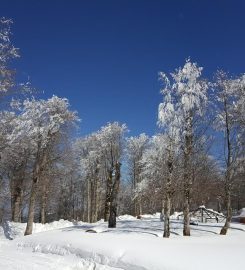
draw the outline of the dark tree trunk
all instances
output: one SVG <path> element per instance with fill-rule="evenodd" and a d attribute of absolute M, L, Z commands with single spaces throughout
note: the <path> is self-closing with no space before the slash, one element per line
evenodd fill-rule
<path fill-rule="evenodd" d="M 92 179 L 91 182 L 91 188 L 90 203 L 91 207 L 90 212 L 90 222 L 93 223 L 94 221 L 95 204 L 95 179 Z"/>
<path fill-rule="evenodd" d="M 23 184 L 25 176 L 25 173 L 27 161 L 26 159 L 21 165 L 19 169 L 15 171 L 11 181 L 11 203 L 12 217 L 12 221 L 17 222 L 21 222 L 22 199 L 23 193 Z"/>
<path fill-rule="evenodd" d="M 109 220 L 108 225 L 109 228 L 115 228 L 116 226 L 117 207 L 117 200 L 119 191 L 120 181 L 120 167 L 121 165 L 118 161 L 115 166 L 115 177 L 112 189 L 111 196 L 111 203 Z"/>
<path fill-rule="evenodd" d="M 86 221 L 86 208 L 85 207 L 86 203 L 86 199 L 85 188 L 83 188 L 82 191 L 82 211 L 81 215 L 82 217 L 82 221 Z"/>
<path fill-rule="evenodd" d="M 104 221 L 107 222 L 109 220 L 111 204 L 112 188 L 112 180 L 113 168 L 111 168 L 108 173 L 107 183 L 106 194 L 105 208 L 104 215 Z"/>
<path fill-rule="evenodd" d="M 15 187 L 14 193 L 13 204 L 12 221 L 15 222 L 21 222 L 21 214 L 22 198 L 23 192 L 21 188 L 22 187 Z"/>
<path fill-rule="evenodd" d="M 165 238 L 169 238 L 170 236 L 170 211 L 171 205 L 170 198 L 168 195 L 166 199 L 164 202 L 164 232 L 163 237 Z"/>
<path fill-rule="evenodd" d="M 46 223 L 46 215 L 47 199 L 47 187 L 46 182 L 44 182 L 42 188 L 41 206 L 41 223 L 44 224 Z"/>
<path fill-rule="evenodd" d="M 92 194 L 91 198 L 92 208 L 91 216 L 92 218 L 92 222 L 96 222 L 98 218 L 98 197 L 97 199 L 98 195 L 97 193 L 98 185 L 98 178 L 96 174 L 93 182 L 92 185 Z"/>
<path fill-rule="evenodd" d="M 227 188 L 226 186 L 226 204 L 227 214 L 226 221 L 220 232 L 221 235 L 226 235 L 228 230 L 229 229 L 232 216 L 231 199 L 231 193 L 229 185 Z"/>
<path fill-rule="evenodd" d="M 184 155 L 184 209 L 183 214 L 184 214 L 183 235 L 186 236 L 190 236 L 190 219 L 189 215 L 190 209 L 190 196 L 192 181 L 192 164 L 191 160 L 192 156 L 192 143 L 193 138 L 192 129 L 192 119 L 191 112 L 188 118 L 187 116 L 186 123 L 187 127 L 186 128 L 185 140 Z"/>
<path fill-rule="evenodd" d="M 226 134 L 227 154 L 227 159 L 226 163 L 227 167 L 226 166 L 225 185 L 225 201 L 227 214 L 226 221 L 223 227 L 220 232 L 221 235 L 226 235 L 228 230 L 229 229 L 232 216 L 231 199 L 232 179 L 232 154 L 231 143 L 230 132 L 229 119 L 227 105 L 226 100 L 225 98 L 224 104 L 225 116 L 226 116 L 225 120 L 226 128 Z"/>
<path fill-rule="evenodd" d="M 35 211 L 35 204 L 36 196 L 38 185 L 38 178 L 36 175 L 33 179 L 32 183 L 30 199 L 29 205 L 28 216 L 27 226 L 24 235 L 28 235 L 32 234 L 33 226 L 34 217 Z"/>
<path fill-rule="evenodd" d="M 134 196 L 133 202 L 134 210 L 134 214 L 136 217 L 140 215 L 139 197 L 139 194 L 136 195 L 138 196 Z M 137 177 L 136 178 L 137 174 L 136 163 L 134 159 L 133 164 L 133 190 L 136 191 L 137 185 L 138 184 Z"/>
<path fill-rule="evenodd" d="M 31 192 L 30 197 L 29 207 L 28 214 L 28 219 L 26 228 L 25 233 L 24 235 L 28 235 L 32 234 L 33 225 L 35 212 L 35 206 L 36 196 L 38 189 L 38 183 L 42 173 L 43 169 L 47 162 L 47 157 L 45 152 L 41 157 L 40 153 L 40 149 L 39 149 L 34 167 L 32 182 Z"/>
<path fill-rule="evenodd" d="M 172 149 L 169 149 L 168 160 L 168 176 L 166 186 L 165 196 L 164 205 L 164 232 L 163 237 L 168 238 L 170 237 L 170 214 L 171 206 L 172 188 L 172 182 L 173 164 L 173 154 L 171 150 Z"/>
<path fill-rule="evenodd" d="M 90 224 L 91 220 L 91 181 L 88 177 L 87 182 L 87 222 L 89 222 Z"/>

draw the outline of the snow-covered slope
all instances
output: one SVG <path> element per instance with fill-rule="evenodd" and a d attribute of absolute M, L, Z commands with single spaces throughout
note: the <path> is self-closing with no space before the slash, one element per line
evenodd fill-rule
<path fill-rule="evenodd" d="M 95 269 L 126 269 L 130 270 L 145 269 L 153 270 L 188 269 L 188 270 L 195 269 L 234 269 L 243 265 L 243 261 L 245 245 L 245 225 L 233 224 L 228 236 L 219 236 L 220 225 L 208 224 L 200 224 L 192 227 L 192 237 L 181 237 L 182 227 L 181 221 L 171 220 L 171 228 L 172 234 L 170 239 L 162 239 L 162 230 L 163 224 L 159 220 L 158 214 L 154 216 L 144 215 L 140 221 L 130 216 L 119 217 L 117 229 L 108 229 L 107 224 L 102 221 L 92 224 L 83 223 L 81 222 L 75 225 L 67 221 L 61 221 L 47 225 L 36 225 L 34 235 L 23 237 L 17 237 L 12 241 L 2 240 L 0 247 L 0 269 Z M 20 227 L 24 225 L 10 224 L 9 227 Z M 89 229 L 92 229 L 98 233 L 91 233 L 85 232 Z"/>

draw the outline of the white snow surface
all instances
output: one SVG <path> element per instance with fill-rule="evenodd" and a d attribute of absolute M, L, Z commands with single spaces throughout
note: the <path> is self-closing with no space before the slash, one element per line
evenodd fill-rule
<path fill-rule="evenodd" d="M 239 217 L 245 217 L 245 208 L 242 208 L 239 212 L 238 218 Z"/>
<path fill-rule="evenodd" d="M 113 270 L 117 269 L 134 270 L 173 270 L 186 269 L 190 270 L 223 269 L 243 269 L 245 242 L 245 225 L 239 224 L 232 224 L 227 236 L 218 235 L 222 224 L 206 223 L 191 227 L 192 237 L 182 237 L 182 222 L 171 218 L 171 238 L 167 239 L 163 238 L 163 222 L 160 222 L 159 215 L 143 215 L 140 220 L 128 215 L 118 217 L 116 229 L 108 229 L 106 223 L 102 220 L 93 224 L 80 222 L 74 223 L 62 220 L 43 225 L 35 223 L 33 235 L 23 236 L 25 224 L 13 223 L 4 224 L 4 228 L 0 227 L 0 269 L 14 270 L 21 269 L 26 270 L 57 269 L 61 270 L 80 269 Z M 85 232 L 90 229 L 98 233 Z M 6 237 L 15 239 L 10 241 Z"/>

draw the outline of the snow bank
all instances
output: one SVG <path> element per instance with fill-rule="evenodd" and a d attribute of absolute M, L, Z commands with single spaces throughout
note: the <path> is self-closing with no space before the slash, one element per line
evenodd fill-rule
<path fill-rule="evenodd" d="M 174 212 L 173 215 L 170 216 L 171 219 L 178 219 L 180 214 L 181 215 L 184 213 L 182 212 Z"/>
<path fill-rule="evenodd" d="M 94 262 L 101 265 L 129 270 L 140 270 L 186 269 L 190 270 L 223 269 L 234 269 L 236 265 L 242 265 L 245 245 L 244 241 L 238 241 L 242 236 L 245 241 L 244 235 L 223 237 L 218 235 L 211 237 L 196 237 L 189 238 L 181 237 L 169 239 L 157 238 L 150 238 L 143 235 L 135 235 L 115 233 L 88 234 L 82 231 L 67 228 L 65 229 L 52 231 L 41 233 L 15 240 L 15 243 L 20 251 L 28 250 L 35 253 L 59 255 L 60 257 L 73 256 Z M 209 260 L 200 260 L 200 254 L 204 254 Z"/>
<path fill-rule="evenodd" d="M 191 228 L 191 237 L 182 237 L 183 222 L 171 219 L 171 239 L 162 239 L 163 229 L 163 223 L 159 220 L 160 213 L 153 215 L 143 215 L 142 219 L 138 220 L 134 217 L 126 215 L 118 218 L 117 228 L 108 230 L 107 223 L 102 221 L 92 224 L 80 222 L 75 224 L 68 221 L 62 220 L 43 225 L 39 224 L 34 224 L 34 234 L 29 236 L 23 236 L 25 224 L 9 223 L 9 233 L 15 239 L 11 241 L 1 241 L 0 252 L 0 269 L 15 270 L 23 269 L 28 270 L 33 269 L 38 270 L 47 269 L 72 270 L 79 269 L 88 270 L 92 269 L 105 270 L 180 270 L 234 269 L 243 264 L 243 255 L 245 247 L 245 232 L 241 229 L 245 227 L 236 223 L 226 236 L 220 236 L 219 232 L 222 224 L 202 224 Z M 201 260 L 200 257 L 203 253 L 209 260 Z M 93 229 L 98 233 L 87 233 L 87 229 Z"/>
<path fill-rule="evenodd" d="M 52 222 L 50 223 L 43 224 L 39 223 L 33 223 L 33 234 L 46 231 L 75 226 L 87 226 L 92 229 L 95 225 L 96 227 L 96 231 L 99 232 L 106 230 L 107 226 L 104 222 L 104 220 L 103 219 L 93 224 L 80 221 L 76 222 L 72 222 L 67 220 L 61 219 L 62 220 Z M 3 226 L 0 226 L 0 239 L 15 239 L 15 238 L 23 236 L 25 231 L 26 225 L 26 223 L 17 223 L 9 221 L 5 222 Z M 130 215 L 122 215 L 117 218 L 117 220 L 136 220 L 136 217 L 134 217 Z M 103 224 L 100 226 L 98 225 Z"/>
<path fill-rule="evenodd" d="M 4 226 L 0 226 L 0 239 L 5 239 L 7 235 L 9 239 L 15 239 L 15 238 L 23 236 L 25 231 L 26 225 L 26 223 L 18 223 L 6 221 L 3 225 Z M 74 223 L 66 220 L 61 219 L 61 220 L 48 223 L 44 224 L 36 223 L 33 224 L 33 234 L 36 233 L 43 232 L 56 229 L 74 226 Z M 86 223 L 80 222 L 81 224 L 85 224 Z"/>
<path fill-rule="evenodd" d="M 239 217 L 245 217 L 245 208 L 242 208 L 239 212 Z"/>
<path fill-rule="evenodd" d="M 123 215 L 121 216 L 120 216 L 116 219 L 121 220 L 136 220 L 137 218 L 131 215 Z"/>
<path fill-rule="evenodd" d="M 141 215 L 142 218 L 149 219 L 153 219 L 157 218 L 160 219 L 160 217 L 161 213 L 159 212 L 158 212 L 154 214 L 145 214 Z"/>

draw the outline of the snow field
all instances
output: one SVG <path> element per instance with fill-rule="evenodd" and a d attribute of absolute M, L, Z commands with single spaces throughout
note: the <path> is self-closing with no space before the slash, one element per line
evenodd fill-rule
<path fill-rule="evenodd" d="M 63 220 L 43 225 L 35 223 L 34 234 L 30 236 L 20 236 L 20 232 L 24 230 L 25 224 L 9 224 L 9 233 L 15 240 L 11 241 L 1 240 L 0 251 L 0 269 L 75 269 L 103 269 L 108 270 L 115 269 L 138 270 L 161 270 L 196 269 L 200 270 L 213 269 L 234 269 L 238 267 L 242 270 L 245 244 L 245 226 L 240 224 L 232 224 L 232 228 L 227 236 L 220 236 L 219 233 L 221 224 L 205 223 L 198 226 L 192 226 L 192 237 L 182 237 L 182 225 L 181 221 L 171 220 L 171 231 L 173 232 L 170 239 L 162 239 L 162 233 L 163 223 L 159 221 L 159 215 L 143 215 L 141 221 L 129 216 L 123 216 L 118 218 L 117 229 L 108 229 L 107 224 L 102 221 L 92 224 L 80 222 L 76 225 L 71 222 Z M 98 233 L 89 233 L 85 231 L 89 229 L 93 229 Z"/>

